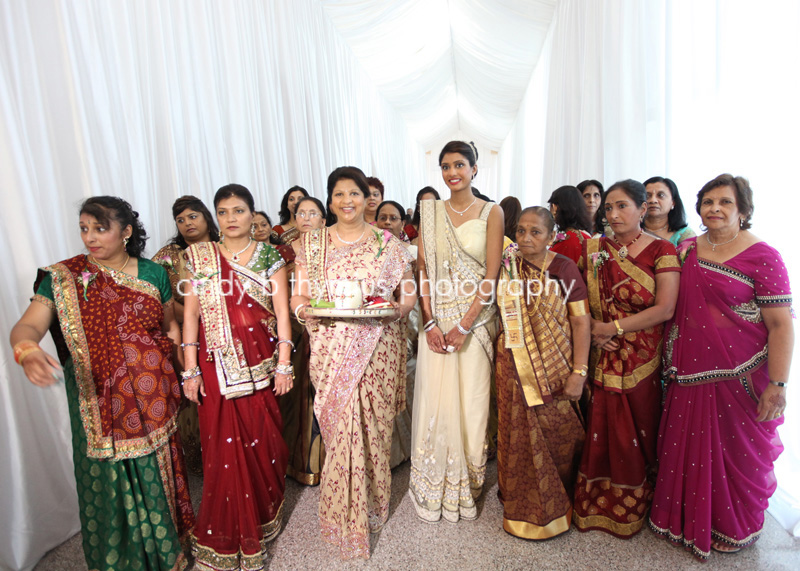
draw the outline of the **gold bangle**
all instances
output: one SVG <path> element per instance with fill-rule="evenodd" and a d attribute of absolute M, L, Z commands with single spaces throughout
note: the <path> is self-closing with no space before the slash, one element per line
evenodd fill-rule
<path fill-rule="evenodd" d="M 14 358 L 18 365 L 22 365 L 22 360 L 30 354 L 41 349 L 36 341 L 29 340 L 23 340 L 14 345 L 13 350 Z"/>

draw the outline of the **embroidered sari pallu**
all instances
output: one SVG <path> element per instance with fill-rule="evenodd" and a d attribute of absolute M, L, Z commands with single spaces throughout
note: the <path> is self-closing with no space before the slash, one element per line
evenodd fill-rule
<path fill-rule="evenodd" d="M 568 531 L 571 523 L 574 484 L 585 434 L 578 406 L 563 395 L 564 384 L 572 371 L 572 335 L 569 317 L 589 314 L 585 286 L 575 264 L 551 252 L 546 259 L 548 276 L 539 268 L 519 257 L 511 264 L 512 279 L 502 269 L 498 302 L 502 319 L 502 333 L 498 336 L 496 370 L 499 425 L 498 434 L 498 471 L 499 493 L 503 508 L 503 527 L 509 534 L 528 539 L 546 539 Z"/>
<path fill-rule="evenodd" d="M 683 267 L 681 290 L 673 322 L 669 324 L 664 360 L 669 384 L 659 440 L 659 473 L 650 519 L 651 529 L 675 542 L 683 545 L 701 559 L 708 558 L 714 539 L 739 549 L 758 540 L 764 523 L 764 512 L 776 487 L 773 464 L 783 448 L 776 430 L 785 418 L 756 423 L 758 399 L 769 383 L 767 334 L 760 308 L 791 306 L 791 294 L 786 269 L 778 253 L 766 244 L 757 243 L 723 264 L 697 258 L 694 238 L 690 240 L 689 252 Z"/>
<path fill-rule="evenodd" d="M 405 390 L 406 344 L 399 320 L 384 326 L 381 321 L 370 319 L 336 320 L 322 318 L 316 330 L 311 331 L 311 379 L 317 390 L 314 405 L 326 450 L 320 483 L 319 517 L 322 538 L 337 548 L 342 559 L 370 557 L 369 536 L 382 528 L 388 517 L 391 482 L 389 460 L 394 416 L 406 405 Z M 363 292 L 390 300 L 412 260 L 403 245 L 393 236 L 386 243 L 379 233 L 355 244 L 333 248 L 327 228 L 306 233 L 296 262 L 307 267 L 312 298 L 333 301 L 332 292 L 338 280 L 361 280 Z"/>
<path fill-rule="evenodd" d="M 176 422 L 181 393 L 170 359 L 173 342 L 162 333 L 163 304 L 171 300 L 169 281 L 163 269 L 148 260 L 138 259 L 139 278 L 120 272 L 111 273 L 80 255 L 42 270 L 35 300 L 55 310 L 58 322 L 51 328 L 64 369 L 73 439 L 73 455 L 82 529 L 84 554 L 90 570 L 134 569 L 179 570 L 187 566 L 181 543 L 188 547 L 189 534 L 194 520 Z"/>
<path fill-rule="evenodd" d="M 587 416 L 587 435 L 577 480 L 573 519 L 580 531 L 598 529 L 624 539 L 639 532 L 645 520 L 652 496 L 656 465 L 656 443 L 661 404 L 661 361 L 663 324 L 615 337 L 620 346 L 615 352 L 592 348 L 589 373 L 592 378 L 592 397 Z M 654 240 L 636 256 L 621 257 L 614 242 L 605 238 L 587 240 L 581 262 L 586 278 L 591 312 L 594 319 L 607 322 L 635 314 L 655 305 L 656 274 L 663 272 L 681 271 L 674 246 L 665 240 Z"/>
<path fill-rule="evenodd" d="M 225 260 L 215 243 L 201 243 L 188 248 L 190 272 L 194 273 L 194 286 L 199 299 L 201 319 L 198 360 L 202 372 L 206 394 L 199 407 L 200 429 L 204 467 L 203 494 L 195 531 L 197 568 L 204 570 L 263 570 L 267 542 L 278 536 L 281 526 L 288 451 L 281 435 L 282 424 L 277 401 L 271 388 L 277 357 L 276 321 L 272 307 L 269 277 L 285 265 L 277 250 L 265 243 L 259 243 L 246 267 Z"/>

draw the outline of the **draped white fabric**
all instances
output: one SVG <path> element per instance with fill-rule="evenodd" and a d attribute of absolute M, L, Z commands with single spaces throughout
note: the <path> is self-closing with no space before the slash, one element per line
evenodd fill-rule
<path fill-rule="evenodd" d="M 788 170 L 800 154 L 800 110 L 796 95 L 800 90 L 800 40 L 795 32 L 800 19 L 800 4 L 792 0 L 758 3 L 742 0 L 719 2 L 597 0 L 562 0 L 557 8 L 549 36 L 516 121 L 500 152 L 500 194 L 516 194 L 524 205 L 544 204 L 555 188 L 593 177 L 607 186 L 624 177 L 642 180 L 654 175 L 669 176 L 678 184 L 692 228 L 698 230 L 701 222 L 694 209 L 697 191 L 709 180 L 724 171 L 748 177 L 754 190 L 755 212 L 752 231 L 782 252 L 797 298 L 800 291 L 800 251 L 796 247 L 796 217 L 800 209 L 800 194 L 794 189 L 796 176 Z M 775 467 L 779 486 L 769 510 L 788 530 L 800 536 L 800 397 L 797 392 L 798 374 L 792 373 L 785 424 L 779 431 L 786 449 Z"/>
<path fill-rule="evenodd" d="M 6 253 L 0 323 L 4 338 L 27 304 L 37 268 L 74 255 L 82 250 L 77 230 L 77 206 L 84 197 L 109 193 L 127 198 L 140 213 L 150 236 L 150 256 L 175 231 L 169 208 L 179 194 L 196 194 L 209 204 L 215 190 L 225 183 L 238 182 L 253 190 L 258 207 L 276 216 L 282 192 L 297 183 L 324 198 L 327 174 L 335 167 L 351 163 L 383 179 L 389 197 L 407 204 L 426 180 L 424 151 L 410 136 L 404 121 L 374 87 L 317 2 L 306 0 L 287 2 L 146 1 L 82 2 L 50 0 L 0 1 L 0 183 L 4 207 L 0 213 L 0 245 Z M 29 384 L 13 361 L 7 342 L 0 344 L 2 371 L 0 414 L 0 482 L 5 493 L 0 498 L 0 568 L 28 569 L 48 550 L 78 530 L 77 502 L 72 479 L 70 433 L 62 385 L 42 391 Z"/>
<path fill-rule="evenodd" d="M 459 131 L 486 149 L 485 154 L 499 149 L 513 121 L 535 65 L 557 0 L 494 0 L 490 1 L 464 0 L 320 0 L 328 14 L 379 89 L 406 119 L 414 135 L 425 147 L 439 153 L 434 144 L 449 140 Z"/>

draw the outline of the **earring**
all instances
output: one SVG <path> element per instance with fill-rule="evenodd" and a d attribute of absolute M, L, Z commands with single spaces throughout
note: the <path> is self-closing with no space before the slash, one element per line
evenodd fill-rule
<path fill-rule="evenodd" d="M 740 228 L 742 228 L 744 224 L 744 219 L 741 219 L 740 217 Z"/>
<path fill-rule="evenodd" d="M 220 232 L 219 241 L 219 243 L 223 243 L 224 241 L 224 234 Z"/>
<path fill-rule="evenodd" d="M 123 245 L 124 249 L 127 249 L 128 241 L 129 241 L 129 237 L 127 237 L 123 239 Z"/>

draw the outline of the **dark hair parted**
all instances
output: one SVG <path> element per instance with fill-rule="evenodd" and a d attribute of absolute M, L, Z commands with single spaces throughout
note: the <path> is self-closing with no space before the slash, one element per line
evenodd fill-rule
<path fill-rule="evenodd" d="M 376 177 L 367 177 L 366 179 L 369 186 L 376 188 L 380 193 L 382 201 L 385 195 L 385 191 L 383 183 Z"/>
<path fill-rule="evenodd" d="M 534 214 L 540 217 L 547 227 L 548 233 L 552 233 L 555 227 L 556 222 L 551 212 L 547 208 L 540 206 L 535 206 L 531 207 L 527 207 L 521 211 L 519 218 L 520 219 L 527 214 Z M 516 242 L 516 238 L 512 239 Z"/>
<path fill-rule="evenodd" d="M 253 214 L 256 215 L 260 215 L 264 217 L 269 225 L 270 225 L 271 228 L 273 225 L 271 219 L 268 214 L 264 211 L 254 211 Z"/>
<path fill-rule="evenodd" d="M 309 193 L 301 186 L 297 185 L 293 186 L 285 192 L 282 198 L 279 213 L 279 225 L 287 224 L 290 221 L 292 213 L 289 209 L 288 203 L 290 195 L 294 192 L 299 191 L 303 194 L 304 197 L 308 197 Z"/>
<path fill-rule="evenodd" d="M 554 217 L 559 230 L 563 231 L 572 228 L 589 232 L 592 225 L 585 202 L 579 190 L 573 186 L 566 185 L 560 187 L 553 192 L 548 200 L 548 203 L 557 205 L 557 209 Z"/>
<path fill-rule="evenodd" d="M 668 187 L 675 207 L 668 212 L 668 229 L 671 233 L 677 231 L 687 226 L 686 214 L 685 209 L 676 184 L 670 179 L 665 177 L 655 176 L 644 181 L 645 190 L 649 184 L 661 183 Z"/>
<path fill-rule="evenodd" d="M 635 204 L 638 208 L 644 203 L 646 203 L 646 192 L 643 184 L 633 179 L 627 179 L 614 183 L 605 193 L 605 199 L 613 190 L 622 190 Z"/>
<path fill-rule="evenodd" d="M 478 152 L 473 142 L 468 143 L 461 141 L 449 141 L 443 148 L 439 156 L 439 165 L 441 165 L 444 155 L 448 153 L 458 153 L 465 157 L 469 163 L 470 167 L 474 167 L 477 163 L 478 157 Z"/>
<path fill-rule="evenodd" d="M 247 205 L 251 213 L 255 213 L 254 199 L 250 191 L 244 186 L 237 184 L 229 184 L 220 188 L 216 193 L 214 197 L 214 207 L 216 209 L 222 200 L 230 198 L 238 198 L 244 201 Z"/>
<path fill-rule="evenodd" d="M 405 222 L 405 212 L 402 206 L 397 201 L 388 200 L 380 203 L 376 211 L 376 221 L 381 211 L 385 206 L 391 206 L 397 209 L 401 219 Z"/>
<path fill-rule="evenodd" d="M 122 198 L 110 196 L 98 196 L 89 198 L 82 203 L 79 214 L 87 214 L 93 216 L 103 227 L 110 228 L 112 221 L 118 223 L 123 231 L 130 225 L 132 231 L 125 249 L 130 256 L 137 258 L 143 254 L 148 237 L 137 212 L 133 210 L 130 204 Z"/>
<path fill-rule="evenodd" d="M 173 219 L 177 219 L 178 216 L 187 209 L 200 213 L 206 222 L 211 240 L 215 242 L 219 242 L 219 232 L 214 218 L 203 202 L 203 201 L 196 197 L 191 195 L 184 195 L 175 200 L 172 206 L 172 213 Z M 176 244 L 183 249 L 187 248 L 188 244 L 179 230 L 168 243 L 172 244 Z"/>
<path fill-rule="evenodd" d="M 696 211 L 700 215 L 701 203 L 703 198 L 706 193 L 716 188 L 720 187 L 729 186 L 733 188 L 738 211 L 744 217 L 740 225 L 741 229 L 746 230 L 752 228 L 751 220 L 754 210 L 752 191 L 749 181 L 746 178 L 725 173 L 718 176 L 708 182 L 702 187 L 697 196 Z"/>
<path fill-rule="evenodd" d="M 326 219 L 327 215 L 327 212 L 325 207 L 320 200 L 315 197 L 308 196 L 299 200 L 295 205 L 294 213 L 295 217 L 299 208 L 302 203 L 310 201 L 314 203 L 319 210 L 323 219 Z"/>
<path fill-rule="evenodd" d="M 510 240 L 515 241 L 516 229 L 522 209 L 520 201 L 516 197 L 508 196 L 501 200 L 499 204 L 504 213 L 505 225 L 504 233 Z"/>
<path fill-rule="evenodd" d="M 427 186 L 418 191 L 416 196 L 415 209 L 411 220 L 411 224 L 416 228 L 418 228 L 420 223 L 420 204 L 422 196 L 429 194 L 433 194 L 436 200 L 440 200 L 440 196 L 437 190 L 431 186 Z"/>
<path fill-rule="evenodd" d="M 328 218 L 327 225 L 330 226 L 336 223 L 336 215 L 331 211 L 330 207 L 332 200 L 332 194 L 335 186 L 341 180 L 352 180 L 361 191 L 366 200 L 370 196 L 370 192 L 366 177 L 361 169 L 353 166 L 343 166 L 335 169 L 329 176 L 327 182 L 327 196 Z"/>
<path fill-rule="evenodd" d="M 596 187 L 599 191 L 601 198 L 600 204 L 594 217 L 593 224 L 593 232 L 603 234 L 605 231 L 604 224 L 605 214 L 604 210 L 605 194 L 604 187 L 598 180 L 592 179 L 588 179 L 580 182 L 576 187 L 580 192 L 582 196 L 586 189 L 592 186 Z"/>

